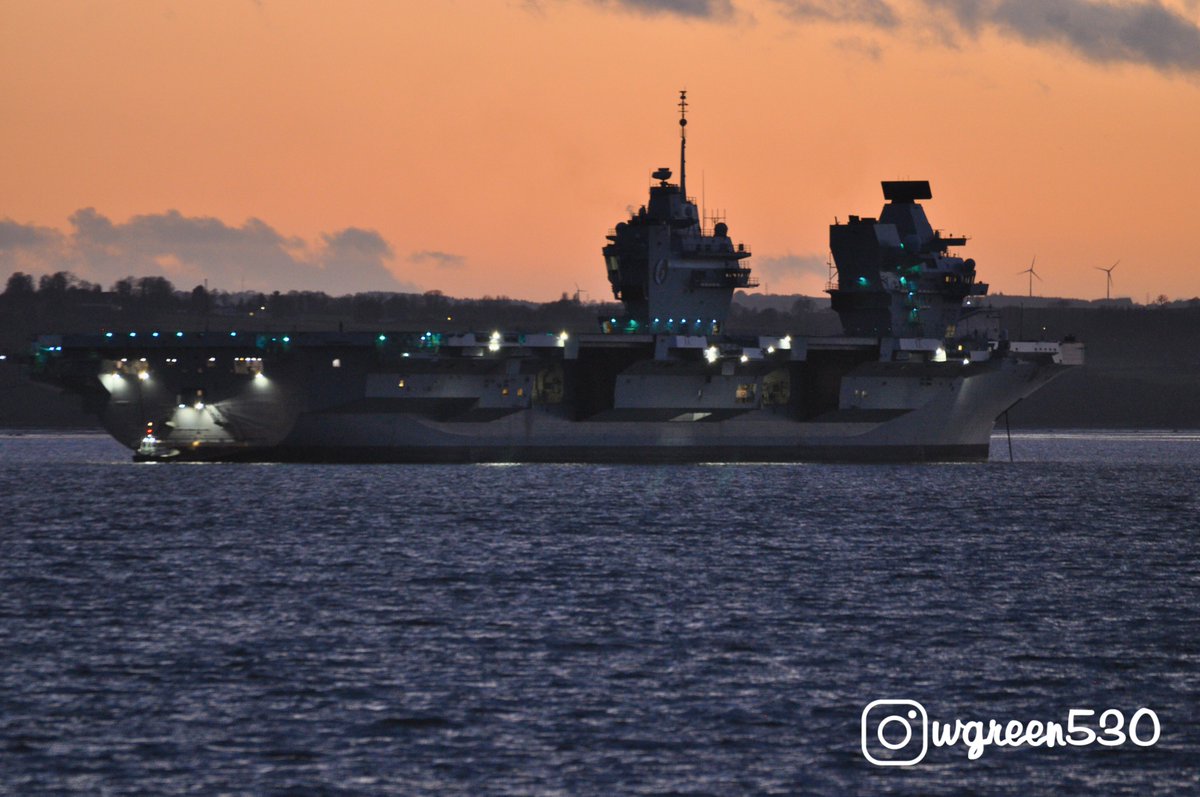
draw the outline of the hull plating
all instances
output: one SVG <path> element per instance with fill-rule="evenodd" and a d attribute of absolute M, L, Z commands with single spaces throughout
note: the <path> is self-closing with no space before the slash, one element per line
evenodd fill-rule
<path fill-rule="evenodd" d="M 488 420 L 439 420 L 427 414 L 347 410 L 343 404 L 316 410 L 301 410 L 296 402 L 264 402 L 262 395 L 234 396 L 207 409 L 215 418 L 239 418 L 242 426 L 256 430 L 256 440 L 221 437 L 234 426 L 228 420 L 212 425 L 216 432 L 178 427 L 171 460 L 362 462 L 784 462 L 821 461 L 871 462 L 986 461 L 989 441 L 996 417 L 1065 369 L 1057 364 L 1013 361 L 980 366 L 973 373 L 920 389 L 919 406 L 895 409 L 850 407 L 835 410 L 809 420 L 795 420 L 784 407 L 758 407 L 721 421 L 713 414 L 680 412 L 678 420 L 570 420 L 561 407 L 537 405 Z M 900 376 L 879 364 L 851 376 L 856 384 L 884 385 L 883 404 L 889 395 L 911 395 L 920 378 Z M 139 437 L 141 420 L 115 406 L 105 417 L 115 437 L 131 443 Z M 177 412 L 177 417 L 194 420 L 201 414 L 190 408 Z M 190 433 L 200 442 L 185 444 Z M 275 386 L 281 396 L 294 392 Z"/>

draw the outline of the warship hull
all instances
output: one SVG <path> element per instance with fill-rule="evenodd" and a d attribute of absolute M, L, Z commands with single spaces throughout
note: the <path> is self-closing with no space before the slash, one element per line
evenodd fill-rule
<path fill-rule="evenodd" d="M 81 394 L 112 436 L 146 460 L 460 463 L 547 462 L 677 463 L 704 462 L 963 462 L 987 460 L 991 432 L 999 415 L 1083 358 L 1080 344 L 1025 344 L 1025 352 L 992 344 L 959 358 L 940 358 L 924 341 L 890 342 L 838 339 L 748 341 L 717 359 L 708 339 L 673 336 L 589 336 L 567 342 L 543 335 L 540 347 L 518 339 L 493 351 L 470 335 L 431 350 L 404 346 L 405 335 L 360 336 L 360 341 L 325 335 L 298 336 L 287 344 L 260 336 L 242 336 L 253 345 L 213 341 L 200 333 L 194 342 L 158 345 L 73 339 L 42 341 L 54 356 L 45 359 L 39 377 Z"/>

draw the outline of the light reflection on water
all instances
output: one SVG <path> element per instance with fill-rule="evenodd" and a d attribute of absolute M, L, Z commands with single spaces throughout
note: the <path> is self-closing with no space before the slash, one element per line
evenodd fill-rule
<path fill-rule="evenodd" d="M 980 465 L 439 466 L 337 465 L 134 465 L 127 450 L 100 435 L 0 435 L 0 793 L 662 794 L 1180 794 L 1197 792 L 1200 542 L 1197 533 L 1200 433 L 1055 431 L 1013 433 L 1013 466 L 1003 432 L 992 439 L 992 463 Z M 990 750 L 977 762 L 960 750 L 936 750 L 909 772 L 871 767 L 859 753 L 861 709 L 879 697 L 919 699 L 934 718 L 1064 719 L 1069 708 L 1154 708 L 1164 733 L 1154 748 Z"/>
<path fill-rule="evenodd" d="M 1012 459 L 1017 462 L 1069 462 L 1105 464 L 1170 462 L 1200 464 L 1200 430 L 1041 430 L 1012 432 Z M 1009 460 L 1008 441 L 1004 431 L 994 432 L 991 441 L 989 459 L 993 462 L 1005 462 Z"/>

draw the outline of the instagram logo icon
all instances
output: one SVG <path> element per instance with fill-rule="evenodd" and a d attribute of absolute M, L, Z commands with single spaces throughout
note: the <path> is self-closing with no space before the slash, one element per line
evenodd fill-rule
<path fill-rule="evenodd" d="M 927 713 L 924 707 L 916 701 L 900 699 L 881 699 L 870 702 L 862 712 L 861 723 L 862 752 L 866 759 L 877 766 L 912 766 L 920 762 L 927 754 L 929 738 Z"/>

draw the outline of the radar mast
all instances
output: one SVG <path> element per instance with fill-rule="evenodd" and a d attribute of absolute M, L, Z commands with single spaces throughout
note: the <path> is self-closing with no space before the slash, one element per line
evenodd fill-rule
<path fill-rule="evenodd" d="M 679 122 L 681 134 L 680 177 L 680 192 L 685 202 L 687 197 L 686 188 L 686 173 L 685 169 L 686 151 L 686 124 L 687 126 L 686 114 L 687 102 L 686 97 L 687 91 L 681 89 L 679 107 L 681 116 Z"/>

